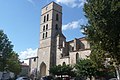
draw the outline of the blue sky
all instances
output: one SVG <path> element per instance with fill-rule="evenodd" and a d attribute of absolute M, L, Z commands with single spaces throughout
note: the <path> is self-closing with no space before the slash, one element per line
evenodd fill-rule
<path fill-rule="evenodd" d="M 13 50 L 17 52 L 20 54 L 21 58 L 24 56 L 24 58 L 32 56 L 36 53 L 37 49 L 39 46 L 39 38 L 40 22 L 41 8 L 47 4 L 52 1 L 54 1 L 61 5 L 63 9 L 63 22 L 62 20 L 63 26 L 63 33 L 66 37 L 67 41 L 71 40 L 75 38 L 83 37 L 83 36 L 80 31 L 80 25 L 85 24 L 87 21 L 85 17 L 84 18 L 83 5 L 85 1 L 86 0 L 0 0 L 0 27 L 8 37 L 14 46 Z"/>

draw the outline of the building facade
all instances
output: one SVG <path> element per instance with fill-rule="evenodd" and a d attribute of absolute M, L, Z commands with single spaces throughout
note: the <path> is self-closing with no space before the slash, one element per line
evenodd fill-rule
<path fill-rule="evenodd" d="M 37 65 L 38 74 L 40 77 L 44 76 L 49 75 L 49 71 L 50 67 L 55 66 L 53 65 L 66 64 L 74 65 L 76 63 L 77 59 L 81 58 L 85 58 L 90 55 L 90 48 L 89 44 L 86 40 L 85 38 L 81 38 L 72 40 L 67 42 L 65 37 L 62 32 L 62 6 L 61 6 L 54 2 L 52 2 L 42 8 L 41 14 L 40 31 L 40 45 L 38 49 L 37 55 L 38 57 L 36 63 L 35 61 L 31 62 L 31 66 L 32 68 L 36 66 Z"/>
<path fill-rule="evenodd" d="M 29 69 L 30 69 L 29 65 L 28 65 L 25 63 L 21 63 L 21 71 L 18 76 L 18 77 L 23 76 L 29 76 Z"/>

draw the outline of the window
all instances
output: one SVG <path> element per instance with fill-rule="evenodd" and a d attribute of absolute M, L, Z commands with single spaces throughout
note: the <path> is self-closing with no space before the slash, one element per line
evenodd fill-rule
<path fill-rule="evenodd" d="M 43 31 L 45 31 L 45 24 L 43 27 Z"/>
<path fill-rule="evenodd" d="M 79 54 L 77 52 L 76 57 L 76 64 L 78 62 L 79 58 Z"/>
<path fill-rule="evenodd" d="M 65 61 L 64 63 L 63 61 L 63 65 L 66 65 Z"/>
<path fill-rule="evenodd" d="M 56 15 L 56 21 L 60 20 L 59 19 L 59 15 L 57 13 Z"/>
<path fill-rule="evenodd" d="M 55 27 L 56 30 L 58 30 L 58 24 L 56 24 Z"/>
<path fill-rule="evenodd" d="M 47 31 L 46 33 L 46 38 L 47 36 Z"/>
<path fill-rule="evenodd" d="M 34 58 L 34 63 L 36 60 L 36 58 Z"/>
<path fill-rule="evenodd" d="M 72 47 L 72 51 L 74 51 L 74 47 Z"/>
<path fill-rule="evenodd" d="M 43 34 L 43 40 L 44 38 L 44 32 Z"/>
<path fill-rule="evenodd" d="M 61 57 L 62 59 L 63 55 L 61 52 Z"/>
<path fill-rule="evenodd" d="M 47 22 L 49 19 L 49 14 L 47 14 Z"/>
<path fill-rule="evenodd" d="M 46 31 L 48 28 L 48 24 L 46 24 Z"/>
<path fill-rule="evenodd" d="M 46 20 L 46 16 L 44 16 L 44 23 Z"/>

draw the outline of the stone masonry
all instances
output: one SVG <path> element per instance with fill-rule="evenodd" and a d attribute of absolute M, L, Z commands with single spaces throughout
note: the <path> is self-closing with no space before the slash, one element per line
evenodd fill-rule
<path fill-rule="evenodd" d="M 88 41 L 84 38 L 75 39 L 67 42 L 65 37 L 62 32 L 62 6 L 61 6 L 54 2 L 52 2 L 42 8 L 41 14 L 40 31 L 40 45 L 38 49 L 37 55 L 38 57 L 36 62 L 34 61 L 31 62 L 32 69 L 33 68 L 35 68 L 37 64 L 37 70 L 39 71 L 38 73 L 39 77 L 40 77 L 44 76 L 49 75 L 49 70 L 51 66 L 62 64 L 60 65 L 67 64 L 74 65 L 79 57 L 80 58 L 82 59 L 85 58 L 90 55 L 90 47 Z"/>

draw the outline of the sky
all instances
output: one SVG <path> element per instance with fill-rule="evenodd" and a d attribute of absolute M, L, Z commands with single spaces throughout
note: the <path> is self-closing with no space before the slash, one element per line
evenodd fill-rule
<path fill-rule="evenodd" d="M 83 25 L 87 23 L 87 19 L 84 16 L 83 6 L 85 2 L 85 0 L 0 0 L 0 29 L 2 29 L 14 46 L 13 48 L 15 52 L 16 52 L 19 54 L 19 58 L 23 60 L 24 59 L 38 55 L 37 54 L 37 48 L 39 48 L 40 44 L 39 46 L 40 22 L 41 8 L 43 7 L 52 1 L 56 2 L 57 3 L 62 6 L 62 14 L 63 12 L 62 19 L 62 31 L 65 36 L 67 41 L 73 40 L 75 38 L 79 38 L 85 36 L 81 33 L 80 29 L 81 25 Z"/>

